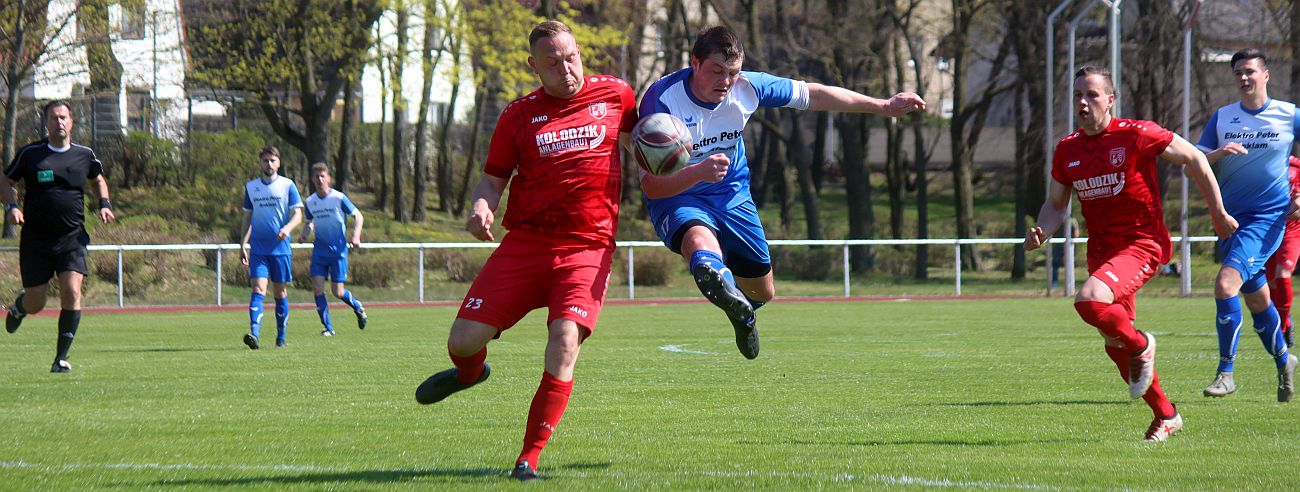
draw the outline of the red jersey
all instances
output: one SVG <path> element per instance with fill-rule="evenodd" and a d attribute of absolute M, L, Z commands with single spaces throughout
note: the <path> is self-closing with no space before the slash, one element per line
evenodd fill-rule
<path fill-rule="evenodd" d="M 635 95 L 626 82 L 613 76 L 585 76 L 584 87 L 573 98 L 561 99 L 547 94 L 540 88 L 507 104 L 499 119 L 490 144 L 485 173 L 508 180 L 513 175 L 503 227 L 512 231 L 524 231 L 557 238 L 612 244 L 616 230 L 621 189 L 621 164 L 618 141 L 620 132 L 630 132 L 636 122 Z"/>
<path fill-rule="evenodd" d="M 1167 263 L 1171 255 L 1170 235 L 1163 221 L 1163 211 L 1156 171 L 1156 159 L 1174 139 L 1173 133 L 1150 121 L 1113 118 L 1107 128 L 1099 134 L 1090 136 L 1079 130 L 1065 137 L 1058 143 L 1053 157 L 1052 176 L 1056 181 L 1074 189 L 1081 204 L 1081 211 L 1087 225 L 1089 254 L 1116 251 L 1138 240 L 1151 240 L 1162 249 L 1158 253 L 1160 263 Z"/>

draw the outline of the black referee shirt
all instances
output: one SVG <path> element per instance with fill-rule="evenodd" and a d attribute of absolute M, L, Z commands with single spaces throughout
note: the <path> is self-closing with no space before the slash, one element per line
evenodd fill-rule
<path fill-rule="evenodd" d="M 63 241 L 75 241 L 84 246 L 88 241 L 84 231 L 84 189 L 87 182 L 103 174 L 103 166 L 91 149 L 74 143 L 66 150 L 59 152 L 50 147 L 46 139 L 21 148 L 13 161 L 5 171 L 5 175 L 12 180 L 25 182 L 26 196 L 24 204 L 24 225 L 22 229 L 22 242 L 35 241 L 53 241 L 52 247 L 66 246 Z"/>

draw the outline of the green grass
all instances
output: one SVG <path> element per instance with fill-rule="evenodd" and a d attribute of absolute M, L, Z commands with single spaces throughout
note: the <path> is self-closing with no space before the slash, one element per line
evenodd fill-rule
<path fill-rule="evenodd" d="M 541 462 L 544 489 L 736 489 L 799 490 L 829 488 L 1115 490 L 1296 489 L 1300 481 L 1290 470 L 1300 435 L 1300 407 L 1275 402 L 1275 370 L 1248 330 L 1243 336 L 1237 369 L 1238 393 L 1220 401 L 1201 397 L 1217 361 L 1210 300 L 1154 297 L 1139 300 L 1139 326 L 1158 334 L 1161 382 L 1186 418 L 1187 431 L 1164 444 L 1141 441 L 1151 413 L 1140 401 L 1130 401 L 1094 330 L 1080 323 L 1066 299 L 849 303 L 776 302 L 762 311 L 763 354 L 753 362 L 739 357 L 721 313 L 706 304 L 609 306 L 580 358 L 573 400 Z M 453 308 L 400 309 L 371 306 L 371 330 L 356 331 L 345 309 L 334 309 L 339 336 L 321 339 L 313 312 L 294 311 L 288 349 L 246 350 L 238 340 L 247 320 L 241 311 L 177 314 L 86 314 L 73 353 L 73 374 L 48 374 L 55 329 L 52 317 L 30 318 L 15 335 L 2 335 L 0 411 L 6 421 L 0 434 L 0 489 L 217 489 L 305 490 L 517 488 L 503 473 L 518 453 L 527 408 L 540 375 L 544 342 L 539 311 L 490 346 L 491 380 L 429 408 L 413 402 L 413 388 L 427 375 L 448 366 L 444 343 Z"/>

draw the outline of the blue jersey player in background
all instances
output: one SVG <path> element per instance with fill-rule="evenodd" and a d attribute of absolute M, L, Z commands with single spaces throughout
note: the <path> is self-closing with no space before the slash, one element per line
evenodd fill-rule
<path fill-rule="evenodd" d="M 249 306 L 250 332 L 244 336 L 244 342 L 251 349 L 258 350 L 264 299 L 269 278 L 275 289 L 275 311 L 277 332 L 276 347 L 284 347 L 289 310 L 287 285 L 292 281 L 290 239 L 294 228 L 301 222 L 303 206 L 298 189 L 292 180 L 278 175 L 280 164 L 280 153 L 278 147 L 267 145 L 259 154 L 262 176 L 246 183 L 243 201 L 244 217 L 240 244 L 241 262 L 248 266 L 248 275 L 252 289 Z"/>
<path fill-rule="evenodd" d="M 334 335 L 323 283 L 328 279 L 333 282 L 333 294 L 354 310 L 359 328 L 364 330 L 368 319 L 363 305 L 344 285 L 347 278 L 349 248 L 360 247 L 363 216 L 344 193 L 331 188 L 332 180 L 328 166 L 323 163 L 316 163 L 311 169 L 311 181 L 316 191 L 305 200 L 305 211 L 306 224 L 298 241 L 305 242 L 309 233 L 314 232 L 314 240 L 309 273 L 311 278 L 317 311 L 323 326 L 322 336 Z M 351 234 L 345 232 L 347 215 L 354 217 Z"/>
<path fill-rule="evenodd" d="M 904 92 L 885 100 L 869 97 L 847 89 L 783 78 L 760 72 L 741 71 L 745 56 L 739 38 L 728 28 L 715 25 L 698 34 L 690 55 L 690 66 L 666 76 L 652 84 L 641 98 L 641 118 L 656 113 L 670 113 L 685 122 L 694 142 L 689 165 L 668 176 L 654 176 L 643 171 L 639 177 L 659 239 L 689 262 L 691 273 L 704 296 L 725 311 L 734 328 L 739 349 L 747 359 L 756 358 L 760 349 L 754 311 L 773 298 L 775 290 L 767 242 L 750 190 L 750 176 L 742 133 L 751 115 L 761 107 L 863 112 L 899 116 L 925 107 L 925 102 L 916 94 Z"/>
<path fill-rule="evenodd" d="M 1288 213 L 1296 206 L 1292 202 L 1287 168 L 1298 120 L 1295 104 L 1271 99 L 1267 95 L 1268 70 L 1264 53 L 1249 48 L 1233 55 L 1231 62 L 1241 101 L 1219 108 L 1211 117 L 1197 145 L 1217 167 L 1216 172 L 1227 212 L 1239 222 L 1239 228 L 1219 245 L 1224 259 L 1215 282 L 1216 320 L 1220 357 L 1217 376 L 1203 392 L 1206 397 L 1223 397 L 1236 391 L 1233 373 L 1237 345 L 1243 320 L 1238 294 L 1243 294 L 1256 331 L 1270 355 L 1275 359 L 1278 372 L 1278 401 L 1287 403 L 1293 396 L 1293 378 L 1297 363 L 1296 357 L 1288 353 L 1277 311 L 1271 300 L 1264 265 L 1281 244 Z"/>

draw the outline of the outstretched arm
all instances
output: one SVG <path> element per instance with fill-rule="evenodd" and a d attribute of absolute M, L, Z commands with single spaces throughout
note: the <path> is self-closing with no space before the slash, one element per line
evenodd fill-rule
<path fill-rule="evenodd" d="M 864 112 L 884 115 L 894 117 L 902 116 L 916 110 L 923 110 L 926 106 L 925 101 L 915 93 L 907 92 L 901 92 L 886 100 L 868 96 L 845 88 L 814 83 L 808 83 L 809 103 L 808 109 L 848 112 Z"/>
<path fill-rule="evenodd" d="M 1040 210 L 1037 221 L 1037 225 L 1027 230 L 1024 245 L 1026 251 L 1034 250 L 1044 245 L 1068 218 L 1066 214 L 1072 188 L 1060 183 L 1053 179 L 1050 183 L 1047 197 Z"/>
<path fill-rule="evenodd" d="M 1236 220 L 1227 213 L 1224 207 L 1220 191 L 1206 155 L 1193 145 L 1178 135 L 1174 135 L 1173 139 L 1161 155 L 1163 159 L 1185 165 L 1187 174 L 1194 181 L 1201 192 L 1206 203 L 1217 235 L 1221 238 L 1228 238 L 1238 227 Z"/>

